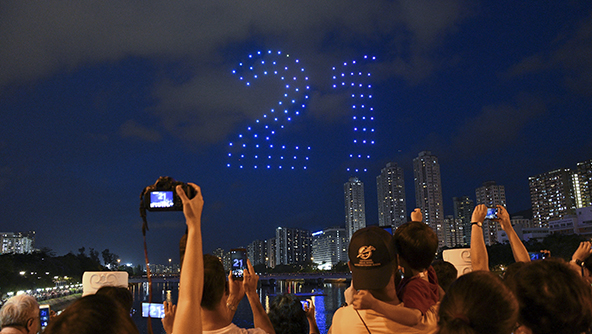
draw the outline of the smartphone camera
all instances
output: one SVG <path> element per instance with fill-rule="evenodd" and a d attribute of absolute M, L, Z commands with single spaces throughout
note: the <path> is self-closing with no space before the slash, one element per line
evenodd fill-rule
<path fill-rule="evenodd" d="M 247 267 L 247 258 L 246 249 L 242 248 L 237 249 L 230 249 L 231 263 L 231 270 L 233 279 L 238 280 L 242 280 L 244 276 L 244 272 Z"/>
<path fill-rule="evenodd" d="M 142 305 L 142 317 L 160 318 L 164 318 L 165 314 L 164 309 L 164 305 L 159 303 L 147 303 L 143 302 Z"/>
<path fill-rule="evenodd" d="M 487 208 L 487 213 L 485 217 L 485 219 L 491 219 L 489 220 L 498 219 L 498 209 L 496 208 Z"/>
<path fill-rule="evenodd" d="M 308 306 L 308 301 L 304 300 L 302 300 L 301 303 L 304 310 L 306 310 L 307 309 L 309 305 Z"/>
<path fill-rule="evenodd" d="M 40 315 L 41 329 L 44 330 L 46 326 L 47 327 L 50 317 L 50 305 L 45 305 L 39 305 L 40 313 Z"/>

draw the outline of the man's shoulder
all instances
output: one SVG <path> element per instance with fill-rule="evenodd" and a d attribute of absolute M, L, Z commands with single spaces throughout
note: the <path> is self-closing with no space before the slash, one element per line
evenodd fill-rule
<path fill-rule="evenodd" d="M 385 317 L 384 315 L 373 310 L 356 310 L 350 305 L 348 306 L 339 308 L 334 314 L 330 331 L 331 334 L 349 333 L 368 333 L 368 329 L 372 333 L 396 333 L 400 334 L 423 333 L 425 332 L 415 327 L 410 327 L 402 325 Z"/>
<path fill-rule="evenodd" d="M 267 332 L 259 328 L 241 328 L 232 323 L 231 324 L 225 327 L 216 330 L 208 331 L 203 331 L 204 334 L 267 334 Z"/>

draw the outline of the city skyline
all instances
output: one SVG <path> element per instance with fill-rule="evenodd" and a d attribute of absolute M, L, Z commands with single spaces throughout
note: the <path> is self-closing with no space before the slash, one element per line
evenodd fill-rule
<path fill-rule="evenodd" d="M 471 196 L 482 183 L 492 180 L 505 187 L 508 210 L 513 213 L 531 208 L 528 178 L 561 168 L 577 169 L 577 163 L 591 159 L 592 139 L 588 128 L 592 120 L 592 60 L 588 55 L 592 44 L 592 3 L 583 1 L 536 3 L 485 0 L 340 2 L 317 1 L 231 2 L 206 3 L 182 0 L 172 3 L 147 2 L 35 3 L 12 1 L 0 3 L 0 112 L 0 231 L 36 231 L 36 248 L 49 247 L 59 255 L 82 248 L 107 249 L 121 256 L 122 262 L 143 263 L 142 219 L 138 211 L 141 191 L 163 175 L 201 186 L 205 202 L 203 216 L 204 250 L 227 249 L 271 236 L 278 225 L 314 231 L 344 224 L 343 184 L 354 175 L 365 183 L 366 224 L 378 224 L 377 176 L 388 162 L 397 163 L 404 173 L 408 211 L 414 208 L 413 158 L 427 149 L 439 159 L 444 217 L 453 213 L 452 197 Z M 149 261 L 162 264 L 179 258 L 179 240 L 186 229 L 182 212 L 149 212 L 147 239 Z"/>

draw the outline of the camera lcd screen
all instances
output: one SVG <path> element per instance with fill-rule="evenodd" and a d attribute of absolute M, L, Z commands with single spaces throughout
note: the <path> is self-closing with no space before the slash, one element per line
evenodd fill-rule
<path fill-rule="evenodd" d="M 142 303 L 142 317 L 146 317 L 150 316 L 152 318 L 164 318 L 165 315 L 164 310 L 164 306 L 163 304 L 155 303 Z"/>
<path fill-rule="evenodd" d="M 42 329 L 46 329 L 45 328 L 48 324 L 48 322 L 50 318 L 50 306 L 48 305 L 40 305 L 39 310 L 40 308 L 40 317 L 41 325 Z"/>
<path fill-rule="evenodd" d="M 496 219 L 498 218 L 497 213 L 497 208 L 489 208 L 488 207 L 487 212 L 485 219 Z"/>
<path fill-rule="evenodd" d="M 154 191 L 150 192 L 150 208 L 169 208 L 174 206 L 174 199 L 173 192 L 171 191 Z"/>
<path fill-rule="evenodd" d="M 231 264 L 232 268 L 231 269 L 233 278 L 237 278 L 242 279 L 244 270 L 247 266 L 246 260 L 247 261 L 246 251 L 241 249 L 237 249 L 239 250 L 231 250 Z"/>
<path fill-rule="evenodd" d="M 308 306 L 308 301 L 304 300 L 303 302 L 301 299 L 301 303 L 303 307 L 303 309 L 306 309 Z"/>

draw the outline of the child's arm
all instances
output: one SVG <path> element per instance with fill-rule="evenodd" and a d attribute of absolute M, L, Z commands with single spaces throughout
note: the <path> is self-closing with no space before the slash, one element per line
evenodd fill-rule
<path fill-rule="evenodd" d="M 386 317 L 400 324 L 408 326 L 416 326 L 421 320 L 422 314 L 420 310 L 416 309 L 403 307 L 399 305 L 390 304 L 379 300 L 373 297 L 372 294 L 364 290 L 359 290 L 354 296 L 352 304 L 355 309 L 371 309 L 382 314 Z"/>

